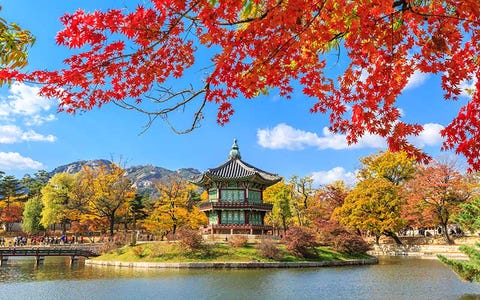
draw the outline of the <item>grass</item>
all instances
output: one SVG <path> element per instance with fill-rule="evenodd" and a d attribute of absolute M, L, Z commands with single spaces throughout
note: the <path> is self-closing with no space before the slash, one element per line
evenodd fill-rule
<path fill-rule="evenodd" d="M 333 261 L 369 258 L 372 256 L 366 255 L 353 255 L 337 252 L 325 247 L 319 247 L 316 249 L 318 255 L 314 258 L 305 258 L 297 257 L 287 252 L 283 244 L 278 244 L 279 252 L 279 259 L 275 260 L 262 257 L 255 244 L 250 243 L 241 247 L 233 247 L 225 243 L 208 244 L 202 250 L 192 251 L 183 251 L 178 243 L 170 242 L 153 242 L 155 243 L 142 244 L 134 246 L 126 246 L 112 250 L 92 260 L 131 262 L 169 262 L 173 263 L 184 262 L 249 262 L 253 261 L 270 262 L 292 262 L 315 261 Z"/>

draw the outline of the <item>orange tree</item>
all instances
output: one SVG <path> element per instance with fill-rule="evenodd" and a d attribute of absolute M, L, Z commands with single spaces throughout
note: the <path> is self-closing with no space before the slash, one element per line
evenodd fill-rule
<path fill-rule="evenodd" d="M 480 49 L 480 2 L 473 0 L 368 0 L 364 1 L 334 0 L 151 0 L 142 2 L 133 10 L 113 8 L 105 11 L 67 13 L 60 18 L 65 28 L 57 33 L 56 43 L 74 50 L 61 69 L 24 72 L 7 65 L 0 72 L 0 81 L 20 80 L 43 83 L 39 94 L 60 100 L 60 109 L 72 113 L 112 103 L 148 114 L 153 120 L 160 116 L 167 121 L 171 112 L 190 106 L 193 120 L 184 130 L 188 132 L 198 126 L 203 117 L 202 111 L 208 102 L 218 105 L 217 123 L 225 124 L 233 114 L 232 100 L 238 97 L 252 98 L 276 88 L 284 98 L 290 98 L 298 84 L 305 95 L 317 99 L 310 112 L 328 113 L 333 133 L 346 133 L 350 143 L 354 143 L 367 132 L 385 137 L 391 150 L 404 150 L 420 159 L 428 157 L 407 141 L 407 136 L 420 133 L 422 125 L 403 122 L 396 100 L 414 72 L 441 74 L 446 99 L 456 100 L 461 92 L 459 85 L 465 80 L 475 82 L 472 97 L 443 131 L 445 149 L 454 149 L 465 156 L 473 169 L 480 169 L 480 86 L 478 60 Z M 344 49 L 348 56 L 347 68 L 339 70 L 340 75 L 330 75 L 329 54 Z M 185 84 L 184 78 L 196 63 L 205 64 L 204 74 L 195 76 Z M 198 56 L 210 61 L 198 61 Z M 155 105 L 147 104 L 152 99 Z"/>
<path fill-rule="evenodd" d="M 3 176 L 3 171 L 0 175 L 0 222 L 4 224 L 6 231 L 11 231 L 13 223 L 22 221 L 23 206 L 24 206 L 23 202 L 26 201 L 27 197 L 25 189 L 20 180 L 11 175 Z"/>
<path fill-rule="evenodd" d="M 415 174 L 415 177 L 406 184 L 406 188 L 408 193 L 408 199 L 404 214 L 415 214 L 420 217 L 424 225 L 431 225 L 440 226 L 442 230 L 442 234 L 446 243 L 453 244 L 453 240 L 449 237 L 448 226 L 452 217 L 456 213 L 461 209 L 460 204 L 464 203 L 469 199 L 470 195 L 469 186 L 465 178 L 457 169 L 453 161 L 449 161 L 441 162 L 437 161 L 433 161 L 427 165 L 420 166 Z"/>

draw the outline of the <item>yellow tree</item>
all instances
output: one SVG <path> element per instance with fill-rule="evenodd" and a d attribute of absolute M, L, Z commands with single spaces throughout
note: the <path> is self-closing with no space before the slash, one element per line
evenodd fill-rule
<path fill-rule="evenodd" d="M 375 234 L 377 244 L 380 235 L 384 234 L 389 236 L 396 237 L 391 234 L 404 227 L 404 222 L 401 216 L 401 207 L 402 201 L 399 195 L 399 187 L 384 178 L 369 178 L 359 182 L 356 186 L 347 196 L 342 206 L 334 210 L 333 218 L 337 220 L 344 226 L 355 229 L 368 231 Z M 398 238 L 394 241 L 401 243 Z"/>
<path fill-rule="evenodd" d="M 111 163 L 109 166 L 103 165 L 95 169 L 88 167 L 84 167 L 82 178 L 84 187 L 89 189 L 88 205 L 89 213 L 100 218 L 105 218 L 108 222 L 108 230 L 110 235 L 113 236 L 115 225 L 120 212 L 135 195 L 135 189 L 131 181 L 125 175 L 125 170 L 115 163 Z"/>
<path fill-rule="evenodd" d="M 357 177 L 361 180 L 372 177 L 385 179 L 396 185 L 400 185 L 412 178 L 416 169 L 416 162 L 405 152 L 380 151 L 376 154 L 365 157 L 360 160 L 364 167 L 358 172 Z"/>
<path fill-rule="evenodd" d="M 293 190 L 292 189 L 292 184 L 288 184 L 283 180 L 267 188 L 264 192 L 263 196 L 264 198 L 264 202 L 273 204 L 272 212 L 267 215 L 267 221 L 270 221 L 270 224 L 277 228 L 281 228 L 285 233 L 292 222 L 292 210 L 291 210 Z"/>
<path fill-rule="evenodd" d="M 154 209 L 150 216 L 144 221 L 143 225 L 147 230 L 164 235 L 170 233 L 174 234 L 179 227 L 188 226 L 195 229 L 202 225 L 206 224 L 207 220 L 205 214 L 199 211 L 197 207 L 189 205 L 192 203 L 191 196 L 197 194 L 194 192 L 198 189 L 196 186 L 176 177 L 169 177 L 165 180 L 155 182 L 155 186 L 159 194 L 159 198 L 154 203 Z"/>
<path fill-rule="evenodd" d="M 66 233 L 66 225 L 78 218 L 82 209 L 81 198 L 82 200 L 84 196 L 76 193 L 77 185 L 77 175 L 66 173 L 56 173 L 50 180 L 41 190 L 41 199 L 43 206 L 42 215 L 40 223 L 46 228 L 56 224 L 61 224 L 63 233 Z"/>
<path fill-rule="evenodd" d="M 35 42 L 35 39 L 28 30 L 22 29 L 17 23 L 9 22 L 3 18 L 0 18 L 0 69 L 10 68 L 14 69 L 18 68 L 22 68 L 26 66 L 28 62 L 27 59 L 28 54 L 27 51 L 30 46 Z M 10 83 L 11 80 L 0 79 L 0 86 L 6 82 Z M 2 8 L 0 5 L 0 11 Z"/>
<path fill-rule="evenodd" d="M 365 157 L 360 160 L 364 166 L 359 171 L 357 176 L 360 181 L 347 197 L 344 204 L 336 213 L 336 217 L 343 225 L 357 229 L 368 230 L 372 232 L 377 236 L 377 243 L 379 236 L 383 234 L 392 237 L 398 245 L 402 243 L 395 233 L 405 225 L 404 221 L 401 217 L 401 210 L 404 203 L 402 196 L 401 189 L 404 183 L 411 179 L 416 169 L 416 162 L 404 152 L 381 151 L 376 154 Z M 353 209 L 358 215 L 348 216 L 347 212 Z M 360 216 L 366 219 L 355 219 Z"/>
<path fill-rule="evenodd" d="M 296 177 L 298 176 L 293 176 L 290 180 L 289 184 L 292 185 L 292 212 L 295 218 L 294 219 L 295 223 L 300 226 L 308 226 L 310 222 L 307 218 L 307 211 L 309 207 L 310 202 L 314 200 L 315 191 L 313 187 L 313 178 L 307 176 L 302 178 Z"/>

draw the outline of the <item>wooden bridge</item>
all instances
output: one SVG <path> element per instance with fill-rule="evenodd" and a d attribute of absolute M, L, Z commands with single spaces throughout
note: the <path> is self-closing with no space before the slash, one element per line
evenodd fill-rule
<path fill-rule="evenodd" d="M 70 257 L 72 263 L 78 260 L 79 257 L 86 257 L 86 258 L 99 256 L 100 255 L 91 249 L 68 247 L 27 247 L 21 247 L 19 248 L 8 248 L 0 249 L 0 266 L 5 266 L 8 260 L 8 257 L 31 256 L 35 257 L 37 265 L 42 263 L 46 256 L 63 256 Z"/>

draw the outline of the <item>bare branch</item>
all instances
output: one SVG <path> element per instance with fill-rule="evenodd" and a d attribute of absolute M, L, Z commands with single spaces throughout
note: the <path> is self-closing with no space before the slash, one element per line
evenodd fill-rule
<path fill-rule="evenodd" d="M 158 98 L 152 97 L 150 96 L 146 98 L 152 102 L 158 104 L 166 104 L 166 106 L 158 110 L 150 110 L 140 107 L 140 104 L 133 104 L 123 101 L 113 101 L 114 104 L 124 109 L 137 111 L 148 116 L 149 119 L 141 133 L 143 133 L 148 130 L 155 120 L 160 116 L 176 134 L 184 134 L 190 132 L 199 127 L 199 123 L 203 118 L 203 110 L 208 100 L 204 97 L 193 115 L 191 126 L 183 130 L 178 130 L 175 126 L 171 124 L 168 118 L 168 114 L 179 110 L 183 108 L 188 104 L 192 102 L 203 94 L 206 93 L 209 88 L 208 83 L 202 89 L 198 90 L 192 88 L 179 91 L 174 91 L 170 88 L 160 87 L 157 90 L 160 94 Z"/>

